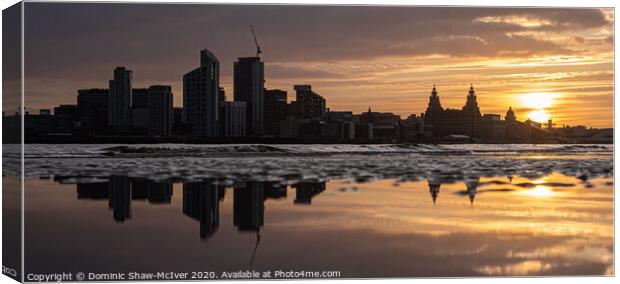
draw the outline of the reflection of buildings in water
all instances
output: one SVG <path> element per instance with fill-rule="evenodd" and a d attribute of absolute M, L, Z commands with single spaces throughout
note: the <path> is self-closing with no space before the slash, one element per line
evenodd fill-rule
<path fill-rule="evenodd" d="M 265 202 L 264 182 L 237 182 L 234 184 L 233 213 L 233 222 L 239 231 L 253 231 L 258 232 L 263 225 L 264 221 L 264 200 Z"/>
<path fill-rule="evenodd" d="M 172 184 L 169 182 L 156 182 L 144 179 L 132 179 L 132 199 L 137 200 L 141 200 L 145 199 L 154 204 L 167 204 L 171 203 L 172 191 Z"/>
<path fill-rule="evenodd" d="M 287 197 L 287 187 L 281 186 L 277 183 L 273 182 L 265 182 L 251 181 L 249 182 L 237 182 L 234 184 L 233 213 L 233 222 L 235 227 L 241 232 L 255 232 L 256 236 L 256 240 L 250 260 L 250 267 L 252 266 L 256 255 L 261 238 L 260 233 L 261 228 L 264 224 L 264 216 L 265 206 L 264 204 L 267 199 L 278 199 Z"/>
<path fill-rule="evenodd" d="M 225 192 L 225 188 L 213 184 L 208 179 L 207 181 L 195 182 L 189 182 L 183 183 L 183 214 L 191 218 L 200 222 L 200 235 L 201 239 L 207 239 L 213 236 L 217 231 L 219 227 L 219 202 L 224 199 Z"/>
<path fill-rule="evenodd" d="M 250 267 L 252 266 L 255 258 L 259 243 L 261 238 L 260 233 L 260 229 L 264 223 L 264 203 L 266 198 L 265 191 L 266 187 L 271 194 L 276 193 L 272 184 L 263 182 L 237 182 L 234 184 L 233 213 L 233 222 L 239 231 L 244 232 L 256 232 L 256 240 L 250 261 Z"/>
<path fill-rule="evenodd" d="M 287 188 L 286 186 L 282 186 L 275 182 L 265 182 L 264 185 L 264 191 L 265 199 L 277 199 L 286 198 L 287 196 Z"/>
<path fill-rule="evenodd" d="M 98 182 L 96 183 L 77 183 L 77 199 L 80 200 L 86 199 L 89 200 L 107 200 L 109 196 L 109 185 L 108 187 L 109 182 Z"/>
<path fill-rule="evenodd" d="M 113 217 L 115 221 L 122 222 L 131 218 L 131 204 L 132 200 L 148 200 L 148 202 L 153 204 L 170 203 L 173 192 L 171 182 L 157 182 L 144 179 L 134 179 L 124 176 L 111 176 L 108 182 L 88 183 L 77 183 L 77 199 L 103 200 L 108 199 L 109 203 L 109 208 L 113 210 Z"/>
<path fill-rule="evenodd" d="M 109 208 L 113 210 L 113 216 L 114 220 L 118 222 L 122 222 L 128 219 L 131 219 L 131 184 L 129 178 L 121 176 L 112 176 L 108 182 L 109 202 Z"/>
<path fill-rule="evenodd" d="M 432 197 L 433 203 L 434 206 L 436 203 L 437 198 L 440 191 L 441 182 L 440 181 L 438 178 L 430 178 L 428 181 L 429 190 Z"/>
<path fill-rule="evenodd" d="M 470 200 L 470 204 L 473 206 L 474 199 L 477 192 L 477 188 L 479 184 L 480 177 L 473 177 L 465 180 L 465 184 L 467 188 L 467 196 L 468 194 Z"/>
<path fill-rule="evenodd" d="M 294 202 L 296 204 L 307 204 L 307 205 L 311 204 L 312 198 L 326 190 L 326 182 L 301 182 L 292 186 L 296 189 L 296 196 Z"/>

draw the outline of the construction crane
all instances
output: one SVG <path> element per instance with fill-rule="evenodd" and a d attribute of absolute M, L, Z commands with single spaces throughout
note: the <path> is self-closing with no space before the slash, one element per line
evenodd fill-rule
<path fill-rule="evenodd" d="M 256 47 L 256 57 L 259 57 L 262 52 L 258 43 L 254 29 L 252 25 L 250 25 L 250 26 L 252 33 L 253 37 Z"/>

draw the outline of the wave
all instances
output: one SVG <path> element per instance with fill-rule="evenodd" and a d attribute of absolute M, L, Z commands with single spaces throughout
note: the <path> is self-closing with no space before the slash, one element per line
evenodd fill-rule
<path fill-rule="evenodd" d="M 572 145 L 498 144 L 454 144 L 444 145 L 422 144 L 273 144 L 269 145 L 261 144 L 210 144 L 206 145 L 182 144 L 141 144 L 131 145 L 109 144 L 64 144 L 60 145 L 44 144 L 26 144 L 23 155 L 27 158 L 77 158 L 102 157 L 175 157 L 242 156 L 297 156 L 353 155 L 404 154 L 439 155 L 490 155 L 540 153 L 558 154 L 567 153 L 613 153 L 613 145 Z M 19 145 L 3 145 L 3 157 L 18 158 L 22 155 Z"/>

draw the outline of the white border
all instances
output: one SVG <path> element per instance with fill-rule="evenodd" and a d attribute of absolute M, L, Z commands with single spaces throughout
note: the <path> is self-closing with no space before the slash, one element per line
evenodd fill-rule
<path fill-rule="evenodd" d="M 60 2 L 71 3 L 82 2 L 137 3 L 217 3 L 228 4 L 235 3 L 258 4 L 337 5 L 409 5 L 432 6 L 459 6 L 530 7 L 573 7 L 577 8 L 592 7 L 611 7 L 615 10 L 616 4 L 609 0 L 566 0 L 562 1 L 556 0 L 503 0 L 499 1 L 487 0 L 455 0 L 451 1 L 445 0 L 416 0 L 412 1 L 400 0 L 358 0 L 354 1 L 338 0 L 282 0 L 278 1 L 268 0 L 253 1 L 249 0 L 206 1 L 158 0 L 147 1 L 143 0 L 121 1 L 114 0 L 102 1 L 76 1 L 66 0 L 48 1 L 26 0 L 24 2 Z M 493 277 L 479 277 L 475 278 L 444 278 L 432 279 L 424 278 L 359 280 L 336 280 L 340 283 L 355 283 L 366 282 L 377 283 L 381 281 L 388 280 L 393 283 L 403 283 L 413 281 L 420 283 L 452 283 L 457 282 L 470 284 L 489 283 L 498 283 L 520 284 L 526 281 L 532 283 L 548 283 L 552 282 L 571 283 L 581 283 L 585 281 L 596 281 L 602 283 L 616 283 L 614 277 Z M 24 105 L 24 55 L 22 50 L 22 72 L 21 76 L 22 100 L 22 109 Z M 614 53 L 614 125 L 616 111 L 618 111 L 618 102 L 615 98 L 615 72 L 618 62 L 616 62 Z M 319 283 L 330 280 L 297 280 L 286 282 L 290 283 Z M 0 0 L 2 10 L 18 2 L 14 0 Z M 614 275 L 617 270 L 615 259 L 618 251 L 618 244 L 614 242 Z M 4 283 L 12 280 L 2 274 L 0 281 Z M 22 7 L 22 49 L 24 45 L 23 22 L 23 5 Z M 24 204 L 23 175 L 22 176 L 22 208 Z M 22 209 L 22 244 L 23 244 L 23 228 L 24 214 Z M 614 136 L 618 138 L 619 130 L 614 128 Z M 617 235 L 616 219 L 614 218 L 615 237 Z M 618 207 L 614 206 L 614 217 L 617 216 Z M 275 283 L 278 281 L 266 280 L 261 283 Z M 614 176 L 618 176 L 618 169 L 614 166 Z M 239 283 L 248 281 L 226 281 L 230 283 Z M 24 170 L 23 157 L 23 146 L 22 149 L 22 171 Z M 616 28 L 618 21 L 614 21 L 614 36 Z M 616 46 L 617 37 L 614 37 L 614 52 Z M 22 267 L 24 259 L 22 246 Z M 186 283 L 184 282 L 164 282 L 168 283 Z M 614 165 L 617 161 L 614 154 Z M 139 283 L 156 283 L 154 282 L 143 282 Z"/>

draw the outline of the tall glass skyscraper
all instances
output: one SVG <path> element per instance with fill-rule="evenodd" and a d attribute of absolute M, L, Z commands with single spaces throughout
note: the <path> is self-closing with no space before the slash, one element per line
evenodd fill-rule
<path fill-rule="evenodd" d="M 188 123 L 192 126 L 192 134 L 196 136 L 203 136 L 214 137 L 218 135 L 218 118 L 219 104 L 218 100 L 219 86 L 219 62 L 213 53 L 206 49 L 201 51 L 200 63 L 200 67 L 197 68 L 184 75 L 183 82 L 184 114 Z"/>
<path fill-rule="evenodd" d="M 263 135 L 264 131 L 264 63 L 260 61 L 260 57 L 243 57 L 238 59 L 234 64 L 234 100 L 238 102 L 246 102 L 246 127 L 248 135 L 257 136 Z"/>
<path fill-rule="evenodd" d="M 115 127 L 126 127 L 131 125 L 132 90 L 132 71 L 127 70 L 123 67 L 117 67 L 114 71 L 114 79 L 109 81 L 109 88 L 108 121 L 110 126 Z"/>

